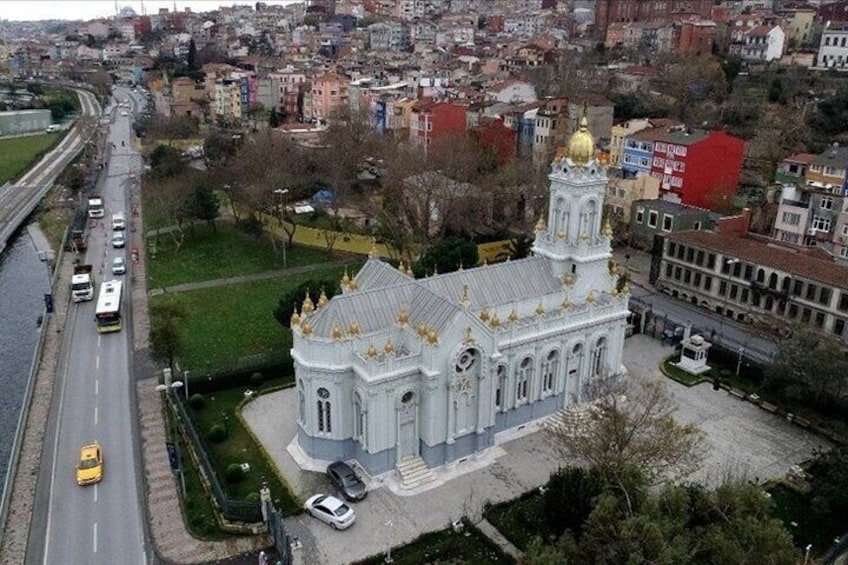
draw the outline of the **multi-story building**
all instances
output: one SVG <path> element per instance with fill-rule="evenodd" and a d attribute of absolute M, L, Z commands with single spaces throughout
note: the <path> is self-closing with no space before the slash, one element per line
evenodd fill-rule
<path fill-rule="evenodd" d="M 396 21 L 383 21 L 371 25 L 367 27 L 370 49 L 373 51 L 395 51 L 408 49 L 410 42 L 410 29 L 404 22 Z"/>
<path fill-rule="evenodd" d="M 170 85 L 171 91 L 170 112 L 171 116 L 185 116 L 202 118 L 204 110 L 207 106 L 208 102 L 203 84 L 195 81 L 187 77 L 180 77 L 173 80 Z"/>
<path fill-rule="evenodd" d="M 821 37 L 819 49 L 816 60 L 816 67 L 833 68 L 841 70 L 848 68 L 848 23 L 841 23 L 839 24 L 833 24 L 824 29 Z"/>
<path fill-rule="evenodd" d="M 611 103 L 602 97 L 593 97 L 588 102 L 580 99 L 558 98 L 551 98 L 545 99 L 536 114 L 533 135 L 533 160 L 535 164 L 542 165 L 550 160 L 557 148 L 563 146 L 570 135 L 578 130 L 578 121 L 585 111 L 593 130 L 591 133 L 596 140 L 607 140 L 612 126 L 613 107 Z"/>
<path fill-rule="evenodd" d="M 633 119 L 614 125 L 611 129 L 609 152 L 609 165 L 612 167 L 620 167 L 623 150 L 624 141 L 627 136 L 651 127 L 659 127 L 660 124 L 656 124 L 654 120 L 644 119 Z"/>
<path fill-rule="evenodd" d="M 597 0 L 595 14 L 594 34 L 596 39 L 601 41 L 605 39 L 608 26 L 615 22 L 653 22 L 670 23 L 673 18 L 683 15 L 696 15 L 703 19 L 710 19 L 714 2 L 709 0 Z"/>
<path fill-rule="evenodd" d="M 308 102 L 304 101 L 304 115 L 310 119 L 325 121 L 329 119 L 337 112 L 348 108 L 348 87 L 349 81 L 347 77 L 334 73 L 326 73 L 312 80 Z"/>
<path fill-rule="evenodd" d="M 466 132 L 465 107 L 448 102 L 439 102 L 427 100 L 421 100 L 413 106 L 410 121 L 410 139 L 417 145 L 426 149 L 437 139 L 449 136 L 461 136 Z"/>
<path fill-rule="evenodd" d="M 655 235 L 692 230 L 713 230 L 718 223 L 720 215 L 709 210 L 660 199 L 636 200 L 631 205 L 629 228 L 629 242 L 633 247 L 651 250 Z"/>
<path fill-rule="evenodd" d="M 707 57 L 712 55 L 715 43 L 716 31 L 716 23 L 708 20 L 690 20 L 677 23 L 677 36 L 676 49 L 677 53 L 692 55 L 699 57 Z"/>
<path fill-rule="evenodd" d="M 669 234 L 663 243 L 661 255 L 657 256 L 656 287 L 662 291 L 738 320 L 780 329 L 798 324 L 807 325 L 845 340 L 848 334 L 848 267 L 836 263 L 823 254 L 813 251 L 806 252 L 745 233 L 738 234 L 704 231 L 689 231 Z"/>
<path fill-rule="evenodd" d="M 784 19 L 788 38 L 793 42 L 795 47 L 809 45 L 814 35 L 815 27 L 815 23 L 816 9 L 807 4 L 787 6 L 775 12 Z"/>
<path fill-rule="evenodd" d="M 631 219 L 631 211 L 633 203 L 638 200 L 656 200 L 659 196 L 659 180 L 647 174 L 640 174 L 633 178 L 610 177 L 608 187 L 606 202 L 607 209 L 605 213 L 610 217 L 621 223 L 628 224 Z"/>
<path fill-rule="evenodd" d="M 762 25 L 746 30 L 734 31 L 731 37 L 731 43 L 729 47 L 729 53 L 746 60 L 755 61 L 770 61 L 782 58 L 786 45 L 786 33 L 779 25 Z"/>
<path fill-rule="evenodd" d="M 661 180 L 661 194 L 666 198 L 672 197 L 688 205 L 712 209 L 723 207 L 727 203 L 722 200 L 732 198 L 738 184 L 744 156 L 745 142 L 720 130 L 709 131 L 679 127 L 666 128 L 662 127 L 642 130 L 625 138 L 621 165 L 625 175 L 634 175 L 641 172 L 650 174 Z"/>

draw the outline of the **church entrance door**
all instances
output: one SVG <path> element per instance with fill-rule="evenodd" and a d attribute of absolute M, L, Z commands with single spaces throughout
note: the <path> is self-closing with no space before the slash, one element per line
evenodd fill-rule
<path fill-rule="evenodd" d="M 418 455 L 417 440 L 415 433 L 415 424 L 414 419 L 410 421 L 402 422 L 400 428 L 399 456 L 399 460 L 409 457 L 413 457 Z"/>

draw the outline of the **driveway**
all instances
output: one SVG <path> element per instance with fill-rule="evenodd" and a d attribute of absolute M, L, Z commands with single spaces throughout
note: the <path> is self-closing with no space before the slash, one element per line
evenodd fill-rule
<path fill-rule="evenodd" d="M 412 496 L 399 496 L 375 480 L 367 499 L 356 504 L 357 524 L 349 530 L 337 532 L 303 514 L 286 521 L 291 534 L 304 546 L 294 554 L 301 563 L 345 564 L 385 551 L 387 547 L 405 544 L 426 532 L 440 529 L 464 515 L 478 517 L 484 503 L 508 500 L 543 484 L 562 461 L 547 440 L 547 435 L 537 425 L 526 428 L 521 436 L 501 443 L 479 461 L 470 461 L 449 471 L 443 485 Z M 672 350 L 649 337 L 639 335 L 628 339 L 625 345 L 625 360 L 633 380 L 662 379 L 678 406 L 678 416 L 681 421 L 696 423 L 706 434 L 710 450 L 702 470 L 693 479 L 715 482 L 730 472 L 761 480 L 785 474 L 789 467 L 809 458 L 814 448 L 828 443 L 778 417 L 723 392 L 714 392 L 709 384 L 688 388 L 661 377 L 657 363 Z M 294 390 L 290 389 L 259 397 L 245 406 L 241 413 L 300 499 L 316 492 L 327 491 L 328 485 L 322 474 L 301 470 L 286 449 L 295 436 L 296 402 Z"/>

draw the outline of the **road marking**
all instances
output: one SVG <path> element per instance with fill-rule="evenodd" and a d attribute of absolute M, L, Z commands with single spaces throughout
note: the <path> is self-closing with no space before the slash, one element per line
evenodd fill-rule
<path fill-rule="evenodd" d="M 97 425 L 98 421 L 98 408 L 96 405 L 94 408 L 94 422 L 95 426 Z"/>
<path fill-rule="evenodd" d="M 99 393 L 99 379 L 96 379 L 95 382 L 95 395 L 97 396 Z"/>
<path fill-rule="evenodd" d="M 97 343 L 98 348 L 100 347 L 101 343 L 102 334 L 98 334 L 98 338 Z"/>
<path fill-rule="evenodd" d="M 99 371 L 100 358 L 98 354 L 96 357 L 96 369 L 98 369 Z"/>
<path fill-rule="evenodd" d="M 94 502 L 97 502 L 98 498 L 98 486 L 96 483 L 94 486 Z"/>
<path fill-rule="evenodd" d="M 93 553 L 97 553 L 98 549 L 97 536 L 97 529 L 98 525 L 97 522 L 94 522 L 93 529 Z"/>

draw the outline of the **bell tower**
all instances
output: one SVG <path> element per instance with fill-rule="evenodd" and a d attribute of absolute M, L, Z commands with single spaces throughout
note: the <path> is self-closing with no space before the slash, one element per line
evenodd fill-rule
<path fill-rule="evenodd" d="M 536 255 L 550 258 L 555 276 L 572 275 L 577 287 L 598 288 L 601 282 L 609 279 L 608 268 L 611 252 L 612 231 L 609 225 L 601 226 L 604 200 L 608 180 L 604 166 L 596 159 L 594 141 L 588 130 L 588 122 L 585 106 L 579 129 L 571 138 L 563 155 L 557 155 L 551 166 L 547 223 L 541 217 L 535 227 L 536 235 L 533 250 Z"/>

